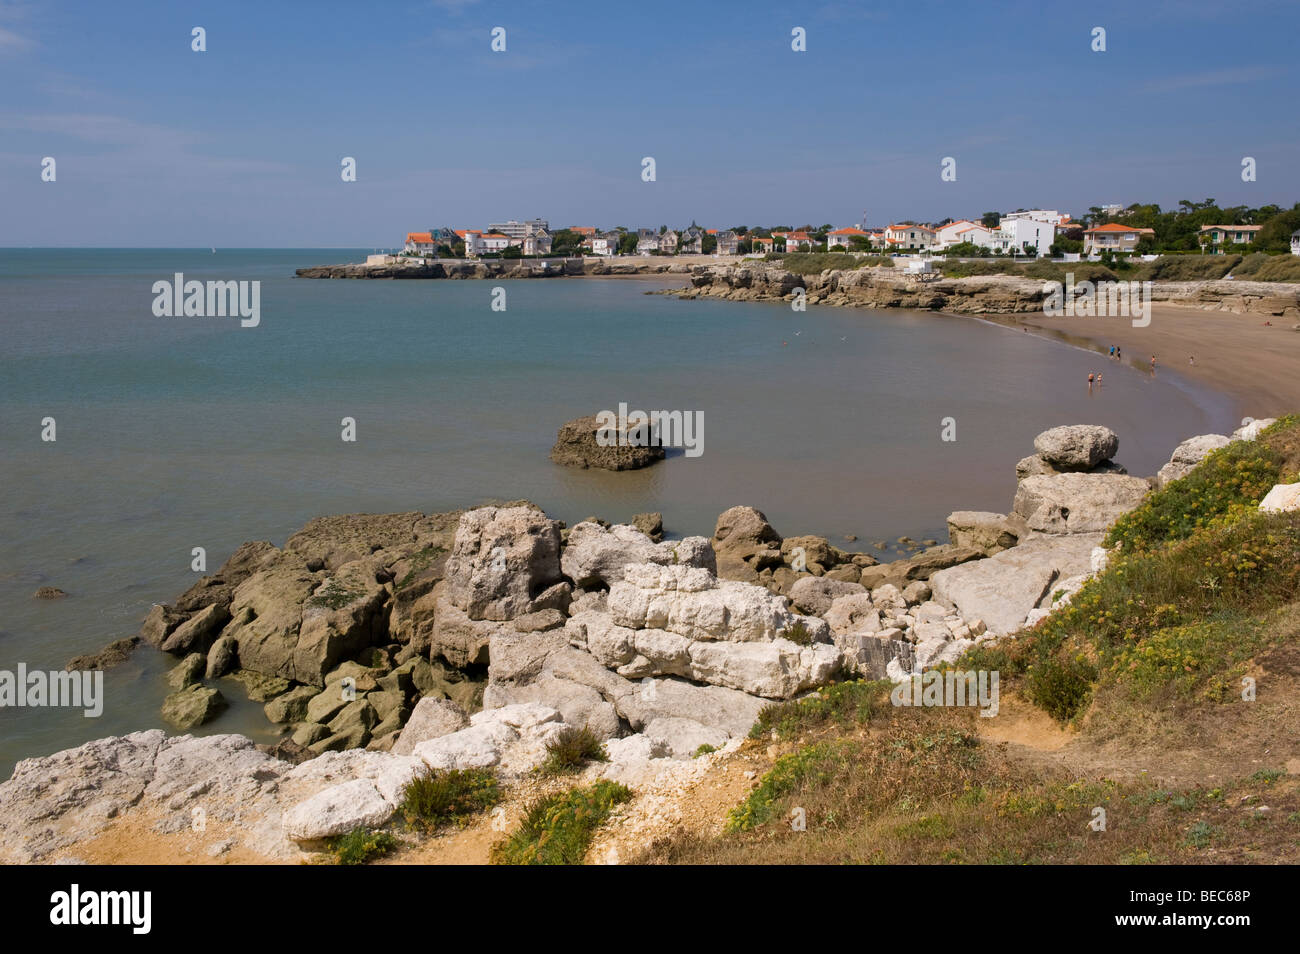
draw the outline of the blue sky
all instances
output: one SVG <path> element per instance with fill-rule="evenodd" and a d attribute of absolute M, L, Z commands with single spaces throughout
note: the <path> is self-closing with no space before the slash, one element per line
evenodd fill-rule
<path fill-rule="evenodd" d="M 385 2 L 0 2 L 0 246 L 394 246 L 411 230 L 541 216 L 553 223 L 605 226 L 854 223 L 866 209 L 869 223 L 977 216 L 985 210 L 1041 206 L 1079 214 L 1092 205 L 1214 197 L 1223 205 L 1300 202 L 1300 4 L 1262 0 L 1247 5 L 1185 0 L 1109 3 L 626 2 L 583 3 L 396 0 Z M 340 181 L 342 157 L 357 158 L 358 182 Z M 1257 182 L 1240 181 L 1242 156 L 1257 158 Z M 641 157 L 656 158 L 657 182 L 641 181 Z M 944 156 L 957 159 L 957 182 L 939 180 Z M 207 30 L 207 53 L 189 49 L 195 25 Z M 1095 25 L 1107 29 L 1107 52 L 1089 49 Z M 807 30 L 807 52 L 791 51 L 791 28 Z M 39 179 L 44 156 L 57 160 L 57 182 Z M 506 53 L 489 49 L 495 26 L 506 28 Z"/>

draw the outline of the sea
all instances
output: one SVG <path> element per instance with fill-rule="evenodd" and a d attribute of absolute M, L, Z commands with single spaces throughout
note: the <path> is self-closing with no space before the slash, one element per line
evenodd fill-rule
<path fill-rule="evenodd" d="M 570 524 L 590 515 L 616 522 L 659 510 L 668 536 L 711 535 L 718 514 L 735 504 L 757 506 L 783 535 L 818 534 L 843 548 L 893 558 L 873 545 L 906 537 L 946 541 L 945 516 L 953 510 L 1008 510 L 1015 490 L 1015 467 L 1040 431 L 1063 423 L 1103 423 L 1121 435 L 1117 460 L 1135 474 L 1153 474 L 1185 437 L 1235 427 L 1232 401 L 1163 369 L 1156 376 L 1081 348 L 990 322 L 927 312 L 808 306 L 802 313 L 781 302 L 683 301 L 654 291 L 688 284 L 684 276 L 513 280 L 311 280 L 294 277 L 298 267 L 362 261 L 373 249 L 0 249 L 0 671 L 61 669 L 69 659 L 135 633 L 152 603 L 170 601 L 194 582 L 193 549 L 202 546 L 211 572 L 245 540 L 283 541 L 315 515 L 358 512 L 441 511 L 523 498 Z M 44 755 L 103 736 L 166 726 L 159 713 L 173 659 L 145 645 L 104 675 L 103 713 L 90 719 L 79 709 L 0 707 L 0 779 L 22 758 Z M 620 407 L 683 412 L 702 422 L 695 457 L 678 450 L 649 469 L 621 473 L 563 468 L 547 456 L 564 421 Z M 179 275 L 185 280 L 259 282 L 260 318 L 158 316 L 156 284 Z M 276 731 L 233 684 L 223 689 L 231 707 L 198 733 L 240 732 L 270 742 Z M 40 586 L 58 586 L 66 599 L 35 599 Z M 1087 388 L 1089 372 L 1102 372 L 1103 385 Z"/>

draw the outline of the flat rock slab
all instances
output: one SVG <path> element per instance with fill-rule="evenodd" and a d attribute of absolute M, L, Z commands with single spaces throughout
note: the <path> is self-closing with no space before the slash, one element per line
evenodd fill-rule
<path fill-rule="evenodd" d="M 1051 588 L 1056 581 L 1090 572 L 1092 549 L 1101 542 L 1102 533 L 1063 535 L 1031 534 L 1020 545 L 991 557 L 937 572 L 930 578 L 935 600 L 952 602 L 965 619 L 983 619 L 991 635 L 1004 635 L 1021 628 L 1031 609 L 1050 604 Z"/>

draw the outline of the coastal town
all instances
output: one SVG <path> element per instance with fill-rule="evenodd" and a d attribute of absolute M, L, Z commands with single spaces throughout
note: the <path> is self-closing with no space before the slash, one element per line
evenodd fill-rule
<path fill-rule="evenodd" d="M 400 255 L 410 258 L 454 258 L 469 259 L 563 257 L 667 256 L 762 257 L 776 254 L 842 252 L 893 255 L 938 255 L 961 257 L 1059 258 L 1072 260 L 1141 255 L 1172 251 L 1224 254 L 1264 250 L 1258 240 L 1272 217 L 1292 217 L 1275 205 L 1258 210 L 1221 210 L 1235 218 L 1249 218 L 1249 222 L 1203 222 L 1176 248 L 1153 227 L 1138 223 L 1146 207 L 1110 205 L 1092 208 L 1080 220 L 1054 209 L 1020 209 L 1007 213 L 987 212 L 977 220 L 948 218 L 933 224 L 905 221 L 881 227 L 868 227 L 865 212 L 859 224 L 847 225 L 703 228 L 694 223 L 684 228 L 655 227 L 602 229 L 591 225 L 554 228 L 543 218 L 490 223 L 486 229 L 435 228 L 407 233 Z M 1285 245 L 1268 249 L 1300 256 L 1300 228 L 1279 235 Z M 1186 216 L 1215 210 L 1212 200 L 1187 204 Z"/>

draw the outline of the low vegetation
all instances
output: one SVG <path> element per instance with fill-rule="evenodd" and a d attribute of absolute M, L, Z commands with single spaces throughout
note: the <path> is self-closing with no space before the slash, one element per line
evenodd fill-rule
<path fill-rule="evenodd" d="M 592 761 L 607 762 L 608 756 L 601 738 L 587 726 L 564 725 L 546 745 L 547 757 L 539 769 L 543 774 L 556 775 L 576 772 Z"/>
<path fill-rule="evenodd" d="M 542 797 L 529 805 L 519 828 L 506 839 L 491 847 L 492 864 L 529 865 L 571 865 L 582 864 L 596 832 L 609 817 L 614 807 L 630 800 L 633 792 L 625 786 L 605 779 L 592 785 Z"/>
<path fill-rule="evenodd" d="M 1116 550 L 1107 569 L 1086 584 L 1069 603 L 1029 633 L 970 651 L 963 664 L 1023 677 L 1025 696 L 1062 723 L 1077 721 L 1087 712 L 1098 688 L 1115 688 L 1122 697 L 1225 700 L 1248 659 L 1288 638 L 1284 624 L 1300 591 L 1300 513 L 1262 514 L 1257 504 L 1274 484 L 1294 479 L 1300 467 L 1300 419 L 1287 416 L 1265 431 L 1257 442 L 1235 442 L 1210 454 L 1191 474 L 1164 487 L 1113 526 L 1104 542 Z"/>
<path fill-rule="evenodd" d="M 360 865 L 388 854 L 399 846 L 398 840 L 390 833 L 383 831 L 374 831 L 363 828 L 357 828 L 330 841 L 330 849 L 339 865 Z"/>
<path fill-rule="evenodd" d="M 859 257 L 842 252 L 802 253 L 768 253 L 765 257 L 765 261 L 779 261 L 786 270 L 801 275 L 817 274 L 828 269 L 850 270 L 871 267 L 894 267 L 893 259 L 887 256 L 871 255 Z"/>
<path fill-rule="evenodd" d="M 413 778 L 406 784 L 398 811 L 410 826 L 428 832 L 434 831 L 444 826 L 463 823 L 471 817 L 496 805 L 503 798 L 496 775 L 492 769 L 469 769 L 463 770 L 431 771 Z"/>

